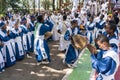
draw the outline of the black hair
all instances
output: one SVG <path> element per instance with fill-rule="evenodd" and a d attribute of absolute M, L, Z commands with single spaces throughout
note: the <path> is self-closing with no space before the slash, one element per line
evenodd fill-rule
<path fill-rule="evenodd" d="M 1 20 L 5 21 L 5 17 L 1 17 Z"/>
<path fill-rule="evenodd" d="M 41 23 L 43 19 L 43 15 L 39 15 L 37 18 L 37 21 Z"/>
<path fill-rule="evenodd" d="M 113 31 L 114 32 L 115 32 L 117 28 L 116 24 L 109 23 L 111 31 L 112 29 Z"/>
<path fill-rule="evenodd" d="M 94 16 L 89 17 L 93 20 L 94 18 Z"/>
<path fill-rule="evenodd" d="M 79 13 L 76 13 L 74 15 L 76 19 L 79 15 L 77 14 Z"/>
<path fill-rule="evenodd" d="M 115 21 L 113 20 L 109 20 L 108 24 L 109 23 L 115 24 Z"/>
<path fill-rule="evenodd" d="M 100 17 L 100 19 L 103 19 L 104 17 L 103 13 Z"/>
<path fill-rule="evenodd" d="M 63 15 L 63 20 L 66 20 L 67 19 L 67 15 Z"/>
<path fill-rule="evenodd" d="M 115 32 L 117 28 L 117 26 L 114 20 L 110 20 L 108 23 L 110 31 L 111 30 L 113 30 L 113 32 Z"/>
<path fill-rule="evenodd" d="M 114 16 L 118 16 L 118 12 L 116 12 L 112 15 Z"/>
<path fill-rule="evenodd" d="M 74 20 L 72 21 L 71 22 L 72 25 L 77 22 L 77 20 Z"/>
<path fill-rule="evenodd" d="M 109 39 L 105 36 L 101 34 L 102 35 L 98 35 L 98 36 L 95 40 L 96 44 L 99 40 L 101 43 L 106 42 L 109 44 Z"/>
<path fill-rule="evenodd" d="M 119 22 L 119 18 L 117 16 L 113 16 L 114 18 L 115 24 L 118 24 Z"/>

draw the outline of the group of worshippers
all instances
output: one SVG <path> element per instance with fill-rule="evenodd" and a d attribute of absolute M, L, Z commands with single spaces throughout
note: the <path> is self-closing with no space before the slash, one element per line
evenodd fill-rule
<path fill-rule="evenodd" d="M 76 62 L 79 57 L 79 55 L 82 50 L 80 50 L 73 46 L 72 39 L 72 37 L 76 35 L 80 35 L 86 38 L 87 42 L 86 46 L 89 50 L 91 54 L 92 66 L 95 70 L 96 70 L 97 74 L 96 80 L 114 80 L 114 76 L 116 72 L 119 65 L 119 56 L 118 49 L 119 51 L 118 42 L 119 44 L 118 37 L 119 30 L 118 26 L 119 20 L 118 16 L 118 12 L 116 11 L 112 14 L 108 14 L 107 8 L 104 9 L 99 11 L 97 14 L 92 14 L 83 6 L 80 12 L 69 12 L 59 13 L 55 11 L 54 13 L 50 14 L 46 14 L 38 16 L 37 19 L 38 23 L 37 24 L 37 28 L 35 41 L 35 45 L 34 50 L 35 50 L 36 58 L 39 64 L 41 64 L 45 62 L 49 63 L 51 61 L 50 58 L 50 51 L 48 47 L 47 40 L 45 40 L 45 33 L 49 31 L 53 32 L 52 33 L 52 35 L 51 39 L 55 41 L 59 41 L 59 46 L 58 50 L 63 51 L 65 51 L 65 56 L 62 63 L 67 64 L 68 67 L 76 67 Z M 88 14 L 89 12 L 90 14 L 90 15 Z"/>
<path fill-rule="evenodd" d="M 67 12 L 60 13 L 56 11 L 51 14 L 47 13 L 42 13 L 35 17 L 36 16 L 26 16 L 26 15 L 22 18 L 16 15 L 12 16 L 8 19 L 5 20 L 1 19 L 0 22 L 0 42 L 1 40 L 0 47 L 0 71 L 4 71 L 4 68 L 7 67 L 14 65 L 16 62 L 16 60 L 20 60 L 24 58 L 25 54 L 30 54 L 30 52 L 34 52 L 36 56 L 37 65 L 43 64 L 47 64 L 51 62 L 50 54 L 50 50 L 48 46 L 48 40 L 52 39 L 54 41 L 59 41 L 59 46 L 58 50 L 63 51 L 65 52 L 65 56 L 62 63 L 67 64 L 68 67 L 76 67 L 75 63 L 79 57 L 79 55 L 82 50 L 80 50 L 74 47 L 72 41 L 72 37 L 76 35 L 80 35 L 86 38 L 87 42 L 85 47 L 87 47 L 91 53 L 92 66 L 96 71 L 98 74 L 96 80 L 110 80 L 114 79 L 114 76 L 117 70 L 119 64 L 118 49 L 118 42 L 119 44 L 118 37 L 119 30 L 118 26 L 119 20 L 117 11 L 114 12 L 114 14 L 110 14 L 108 15 L 107 7 L 95 13 L 91 13 L 89 9 L 85 7 L 91 5 L 87 3 L 81 8 L 80 12 L 75 11 Z M 52 36 L 46 39 L 45 38 L 46 33 L 47 33 L 51 31 L 52 35 Z M 36 18 L 36 22 L 35 24 L 35 20 Z M 102 3 L 105 4 L 106 2 Z"/>
<path fill-rule="evenodd" d="M 1 17 L 0 22 L 0 72 L 4 71 L 5 67 L 9 67 L 15 64 L 17 60 L 18 61 L 24 59 L 25 55 L 26 54 L 30 55 L 31 52 L 34 52 L 34 25 L 35 17 L 33 15 L 29 16 L 29 18 L 24 17 L 22 18 L 21 19 L 20 14 L 15 14 L 11 16 L 7 15 L 5 16 L 7 17 Z"/>
<path fill-rule="evenodd" d="M 94 28 L 91 34 L 93 34 L 92 38 L 90 39 L 93 40 L 94 40 L 94 45 L 95 47 L 91 46 L 93 45 L 88 44 L 87 47 L 90 51 L 92 53 L 91 56 L 92 64 L 92 68 L 96 70 L 96 74 L 97 74 L 95 79 L 91 79 L 94 80 L 114 80 L 114 76 L 118 68 L 119 64 L 119 42 L 118 38 L 119 39 L 118 35 L 119 31 L 118 24 L 119 23 L 118 12 L 116 11 L 113 12 L 113 14 L 109 14 L 108 16 L 108 2 L 104 2 L 106 3 L 102 3 L 100 12 L 102 13 L 98 14 L 97 12 L 97 15 L 93 14 L 93 15 L 97 16 L 95 17 L 94 18 L 91 23 L 86 22 L 88 23 L 88 27 L 91 27 L 88 30 L 87 32 L 89 32 L 90 29 Z M 90 26 L 90 24 L 95 26 L 94 27 Z M 115 3 L 114 1 L 116 0 L 113 0 L 114 4 Z M 91 18 L 88 19 L 91 21 Z M 99 6 L 98 4 L 97 6 Z M 90 11 L 89 13 L 91 13 Z"/>

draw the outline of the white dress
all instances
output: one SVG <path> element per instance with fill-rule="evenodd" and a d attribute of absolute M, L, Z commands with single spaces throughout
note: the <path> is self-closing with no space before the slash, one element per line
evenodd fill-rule
<path fill-rule="evenodd" d="M 67 31 L 68 28 L 67 21 L 62 21 L 60 25 L 59 26 L 59 30 L 61 31 L 60 38 L 60 42 L 58 50 L 62 51 L 66 49 L 68 46 L 68 41 L 64 40 L 64 36 L 66 31 Z"/>
<path fill-rule="evenodd" d="M 72 0 L 73 4 L 72 12 L 76 11 L 78 7 L 79 3 L 79 0 Z"/>
<path fill-rule="evenodd" d="M 58 16 L 54 15 L 53 15 L 52 19 L 54 23 L 54 26 L 52 31 L 53 33 L 52 39 L 55 41 L 59 40 L 58 31 L 57 32 L 58 26 Z"/>

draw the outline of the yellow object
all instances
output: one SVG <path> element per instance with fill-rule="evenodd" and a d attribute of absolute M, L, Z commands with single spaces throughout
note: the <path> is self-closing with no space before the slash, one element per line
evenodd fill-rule
<path fill-rule="evenodd" d="M 109 18 L 110 17 L 114 16 L 112 14 L 108 14 Z"/>
<path fill-rule="evenodd" d="M 84 27 L 81 23 L 80 28 L 80 29 L 84 29 Z"/>

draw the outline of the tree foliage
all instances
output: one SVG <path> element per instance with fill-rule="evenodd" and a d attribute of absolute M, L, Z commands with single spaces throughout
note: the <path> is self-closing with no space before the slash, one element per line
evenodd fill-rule
<path fill-rule="evenodd" d="M 50 8 L 50 7 L 54 9 L 52 10 L 56 10 L 57 7 L 57 9 L 61 8 L 61 6 L 64 1 L 68 2 L 71 0 L 38 0 L 41 2 L 39 3 L 40 2 L 36 3 L 36 0 L 0 0 L 0 15 L 2 13 L 6 13 L 8 9 L 12 9 L 12 11 L 16 12 L 20 11 L 18 12 L 22 11 L 20 12 L 26 12 L 24 13 L 29 12 L 30 12 L 30 10 L 35 12 L 36 6 L 36 4 L 39 5 L 39 9 L 40 7 L 40 3 L 41 5 L 45 10 L 49 10 Z"/>
<path fill-rule="evenodd" d="M 25 3 L 25 1 L 29 1 L 27 0 L 0 0 L 0 13 L 4 13 L 9 9 L 11 9 L 15 12 L 19 11 L 17 10 L 22 10 L 27 8 L 28 6 L 28 2 Z M 27 6 L 26 7 L 26 5 L 27 5 Z"/>
<path fill-rule="evenodd" d="M 0 13 L 5 13 L 3 12 L 7 11 L 7 7 L 6 0 L 0 0 Z"/>
<path fill-rule="evenodd" d="M 45 10 L 49 10 L 49 9 L 52 4 L 50 0 L 43 0 L 42 2 L 42 6 L 43 6 Z"/>

